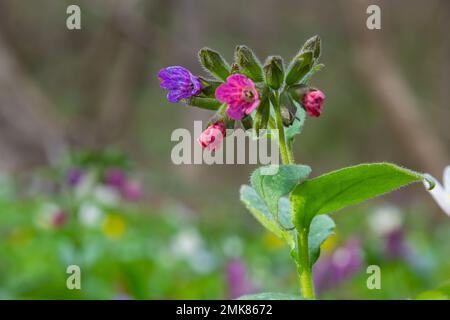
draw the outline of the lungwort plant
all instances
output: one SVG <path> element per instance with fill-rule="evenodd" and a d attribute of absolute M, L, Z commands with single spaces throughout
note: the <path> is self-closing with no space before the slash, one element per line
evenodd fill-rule
<path fill-rule="evenodd" d="M 333 232 L 336 225 L 329 215 L 341 209 L 394 190 L 411 183 L 425 180 L 425 175 L 388 163 L 363 164 L 345 168 L 310 179 L 311 169 L 308 165 L 295 164 L 293 150 L 294 139 L 301 131 L 307 117 L 320 117 L 325 99 L 325 93 L 309 85 L 311 77 L 324 67 L 319 61 L 321 54 L 321 39 L 316 35 L 307 41 L 286 67 L 280 56 L 269 56 L 263 66 L 248 46 L 241 45 L 236 47 L 234 61 L 231 65 L 217 52 L 208 48 L 201 49 L 199 53 L 200 63 L 213 78 L 198 77 L 179 65 L 162 69 L 158 75 L 161 89 L 168 90 L 167 99 L 173 103 L 181 101 L 188 105 L 216 111 L 198 140 L 203 149 L 214 150 L 219 148 L 227 129 L 232 129 L 240 122 L 243 127 L 250 130 L 255 138 L 268 137 L 278 140 L 282 162 L 275 171 L 266 166 L 258 168 L 251 176 L 249 185 L 242 185 L 240 192 L 241 200 L 250 212 L 264 227 L 287 243 L 298 271 L 301 295 L 293 296 L 277 293 L 268 293 L 243 297 L 254 299 L 315 299 L 312 268 L 320 255 L 320 246 Z"/>

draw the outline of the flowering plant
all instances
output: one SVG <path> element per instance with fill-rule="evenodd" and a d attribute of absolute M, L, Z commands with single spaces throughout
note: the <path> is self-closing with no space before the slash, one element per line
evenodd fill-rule
<path fill-rule="evenodd" d="M 282 163 L 275 171 L 267 170 L 267 166 L 256 169 L 251 176 L 249 185 L 242 186 L 240 192 L 241 200 L 254 217 L 267 229 L 286 242 L 297 267 L 300 283 L 301 297 L 275 293 L 268 293 L 243 297 L 254 299 L 280 298 L 285 299 L 292 298 L 315 299 L 312 267 L 319 257 L 321 244 L 334 232 L 335 224 L 328 214 L 415 182 L 427 179 L 425 175 L 388 163 L 363 164 L 345 168 L 310 179 L 311 167 L 295 164 L 293 149 L 294 138 L 301 132 L 306 116 L 319 117 L 322 112 L 325 96 L 323 92 L 309 85 L 310 77 L 324 67 L 318 62 L 321 55 L 321 40 L 317 35 L 307 40 L 285 69 L 283 59 L 278 56 L 270 56 L 263 66 L 250 48 L 242 45 L 236 47 L 234 61 L 230 66 L 219 53 L 208 48 L 200 49 L 199 56 L 201 64 L 215 79 L 210 79 L 195 75 L 181 67 L 169 67 L 161 70 L 158 75 L 161 89 L 170 90 L 167 97 L 170 102 L 182 101 L 188 105 L 216 111 L 198 141 L 203 149 L 215 150 L 219 147 L 227 129 L 233 129 L 238 121 L 245 128 L 253 131 L 256 137 L 263 137 L 262 130 L 271 131 L 270 138 L 279 142 Z"/>

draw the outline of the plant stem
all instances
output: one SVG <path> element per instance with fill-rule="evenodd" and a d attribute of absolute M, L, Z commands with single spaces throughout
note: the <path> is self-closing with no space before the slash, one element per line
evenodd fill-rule
<path fill-rule="evenodd" d="M 291 140 L 293 139 L 289 140 L 287 144 L 288 150 L 288 156 L 289 162 L 290 164 L 294 164 L 295 162 L 292 146 L 293 141 Z"/>
<path fill-rule="evenodd" d="M 281 116 L 279 98 L 279 93 L 275 92 L 273 96 L 273 105 L 275 113 L 278 132 L 279 141 L 280 147 L 280 151 L 282 159 L 282 163 L 285 164 L 289 164 L 291 163 L 289 159 L 286 143 L 283 124 Z"/>
<path fill-rule="evenodd" d="M 303 229 L 297 234 L 298 248 L 298 254 L 297 259 L 298 265 L 298 269 L 300 280 L 300 286 L 302 297 L 306 299 L 315 299 L 314 284 L 312 278 L 312 272 L 310 264 L 309 254 L 308 235 L 308 230 Z"/>

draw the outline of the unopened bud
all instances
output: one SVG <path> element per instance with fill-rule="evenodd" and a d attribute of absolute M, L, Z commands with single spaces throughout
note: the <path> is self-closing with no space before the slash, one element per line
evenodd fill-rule
<path fill-rule="evenodd" d="M 264 67 L 264 72 L 265 80 L 268 86 L 277 91 L 282 85 L 284 81 L 284 72 L 283 61 L 281 57 L 277 56 L 273 56 L 268 58 Z"/>
<path fill-rule="evenodd" d="M 230 74 L 230 67 L 221 55 L 217 52 L 208 48 L 204 48 L 199 51 L 199 58 L 202 66 L 214 76 L 219 79 L 225 81 Z"/>
<path fill-rule="evenodd" d="M 259 82 L 263 81 L 263 76 L 261 64 L 251 49 L 244 45 L 236 46 L 235 54 L 235 58 L 236 62 L 239 66 L 242 73 L 254 81 Z"/>

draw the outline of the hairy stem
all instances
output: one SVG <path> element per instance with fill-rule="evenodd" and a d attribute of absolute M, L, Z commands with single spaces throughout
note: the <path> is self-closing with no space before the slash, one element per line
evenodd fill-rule
<path fill-rule="evenodd" d="M 288 152 L 288 159 L 290 164 L 294 164 L 295 162 L 293 151 L 293 143 L 292 139 L 290 140 L 289 140 L 287 144 Z"/>
<path fill-rule="evenodd" d="M 314 284 L 312 278 L 312 272 L 310 264 L 309 254 L 308 237 L 308 230 L 303 229 L 297 234 L 298 252 L 297 259 L 298 265 L 298 269 L 300 280 L 300 287 L 301 293 L 303 298 L 308 299 L 315 299 Z"/>
<path fill-rule="evenodd" d="M 279 98 L 279 94 L 277 91 L 273 96 L 273 101 L 272 101 L 275 113 L 278 132 L 279 142 L 280 146 L 280 150 L 283 164 L 290 164 L 290 162 L 286 142 L 283 124 L 281 116 Z"/>

